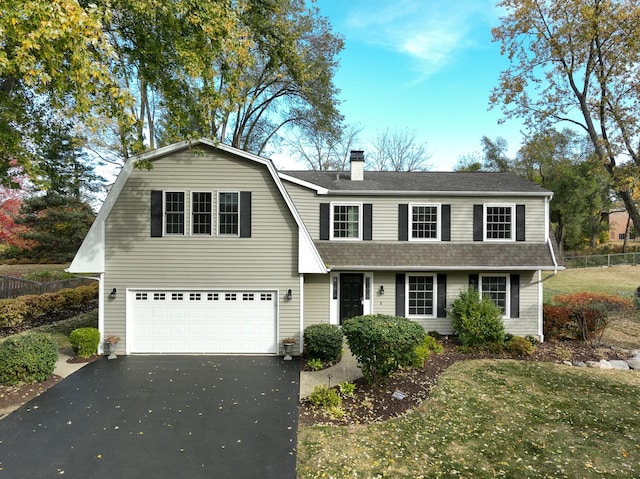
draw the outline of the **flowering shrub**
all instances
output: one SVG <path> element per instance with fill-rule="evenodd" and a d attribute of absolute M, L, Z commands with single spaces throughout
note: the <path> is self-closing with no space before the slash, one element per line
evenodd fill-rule
<path fill-rule="evenodd" d="M 544 307 L 545 335 L 552 337 L 569 337 L 580 338 L 587 342 L 594 347 L 598 346 L 607 327 L 611 321 L 610 313 L 622 313 L 633 309 L 633 301 L 616 296 L 596 293 L 584 292 L 565 295 L 560 295 L 553 298 L 553 304 Z"/>

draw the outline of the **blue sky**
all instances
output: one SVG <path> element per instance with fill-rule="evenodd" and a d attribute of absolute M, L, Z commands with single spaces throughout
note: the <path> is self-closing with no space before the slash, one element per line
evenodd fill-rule
<path fill-rule="evenodd" d="M 340 56 L 340 66 L 335 77 L 335 84 L 340 90 L 341 110 L 348 124 L 360 124 L 363 128 L 359 146 L 366 151 L 369 142 L 378 132 L 406 129 L 414 133 L 418 141 L 426 144 L 431 157 L 428 161 L 433 171 L 447 171 L 452 169 L 460 157 L 481 150 L 481 138 L 485 135 L 493 139 L 501 135 L 508 141 L 510 154 L 517 150 L 521 139 L 521 124 L 512 120 L 502 125 L 497 124 L 501 114 L 499 108 L 488 111 L 490 91 L 497 83 L 500 72 L 508 66 L 507 59 L 500 55 L 499 44 L 491 42 L 491 27 L 499 23 L 499 14 L 492 0 L 316 0 L 321 14 L 328 17 L 335 32 L 344 36 L 345 47 Z"/>

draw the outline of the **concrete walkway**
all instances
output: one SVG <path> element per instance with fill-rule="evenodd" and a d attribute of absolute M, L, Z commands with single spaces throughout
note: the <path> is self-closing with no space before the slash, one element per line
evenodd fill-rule
<path fill-rule="evenodd" d="M 311 394 L 316 386 L 323 385 L 330 387 L 334 386 L 343 382 L 356 380 L 363 376 L 361 369 L 358 366 L 357 361 L 345 343 L 341 360 L 338 364 L 329 368 L 318 371 L 301 371 L 300 376 L 300 398 L 306 398 Z"/>

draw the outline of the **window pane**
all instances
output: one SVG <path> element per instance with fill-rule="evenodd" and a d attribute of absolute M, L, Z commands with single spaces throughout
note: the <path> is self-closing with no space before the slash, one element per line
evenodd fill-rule
<path fill-rule="evenodd" d="M 228 193 L 219 193 L 219 234 L 224 235 L 238 235 L 239 213 L 238 193 Z"/>
<path fill-rule="evenodd" d="M 210 235 L 211 233 L 212 219 L 212 197 L 211 193 L 205 192 L 196 192 L 192 194 L 192 234 L 203 234 Z"/>
<path fill-rule="evenodd" d="M 433 291 L 434 281 L 433 276 L 409 276 L 409 315 L 421 315 L 419 316 L 433 315 Z"/>
<path fill-rule="evenodd" d="M 333 238 L 359 238 L 359 205 L 334 205 L 333 232 Z"/>
<path fill-rule="evenodd" d="M 417 239 L 437 239 L 437 224 L 438 220 L 437 215 L 438 206 L 412 206 L 412 238 Z"/>
<path fill-rule="evenodd" d="M 511 239 L 512 237 L 511 233 L 512 223 L 512 208 L 508 206 L 503 207 L 486 207 L 486 239 Z"/>
<path fill-rule="evenodd" d="M 165 192 L 165 230 L 166 234 L 184 234 L 184 192 Z"/>
<path fill-rule="evenodd" d="M 484 276 L 486 277 L 482 277 L 482 295 L 486 297 L 490 297 L 503 312 L 503 314 L 506 310 L 507 288 L 507 278 L 502 276 L 494 277 Z"/>

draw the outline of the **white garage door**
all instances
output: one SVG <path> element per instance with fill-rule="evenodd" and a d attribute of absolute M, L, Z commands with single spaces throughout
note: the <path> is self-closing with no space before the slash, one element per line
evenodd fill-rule
<path fill-rule="evenodd" d="M 137 353 L 277 353 L 276 327 L 276 292 L 236 291 L 157 291 L 129 291 L 129 297 L 131 314 L 128 333 L 130 342 L 130 352 Z"/>

